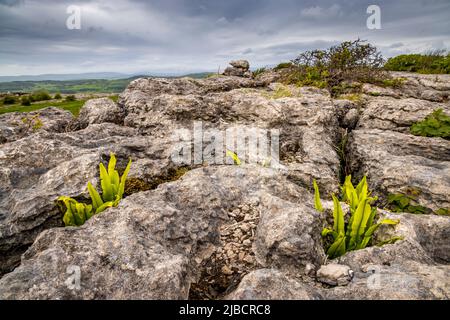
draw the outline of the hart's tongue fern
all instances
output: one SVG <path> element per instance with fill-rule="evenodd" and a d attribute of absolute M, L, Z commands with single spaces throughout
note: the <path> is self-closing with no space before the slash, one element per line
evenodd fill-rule
<path fill-rule="evenodd" d="M 70 197 L 62 196 L 57 199 L 57 202 L 62 210 L 66 209 L 63 219 L 66 226 L 81 226 L 94 215 L 100 213 L 109 207 L 114 207 L 118 205 L 123 196 L 127 177 L 131 166 L 131 158 L 122 176 L 119 179 L 119 174 L 117 170 L 115 170 L 116 162 L 115 155 L 111 153 L 108 169 L 101 163 L 99 164 L 102 192 L 101 196 L 89 181 L 87 187 L 91 200 L 92 204 L 80 203 Z"/>
<path fill-rule="evenodd" d="M 345 221 L 345 214 L 339 201 L 335 195 L 332 195 L 334 205 L 333 214 L 333 228 L 324 228 L 321 235 L 325 238 L 330 236 L 333 241 L 327 248 L 327 255 L 331 258 L 339 257 L 349 251 L 361 249 L 365 248 L 370 242 L 375 231 L 383 224 L 387 224 L 394 225 L 400 222 L 397 220 L 385 219 L 375 224 L 375 218 L 377 211 L 376 207 L 371 208 L 371 203 L 378 199 L 375 197 L 371 197 L 368 188 L 367 180 L 365 176 L 355 188 L 351 182 L 351 176 L 347 176 L 342 187 L 343 200 L 349 204 L 350 210 L 350 217 L 347 224 Z M 319 190 L 315 181 L 313 181 L 315 193 L 315 209 L 322 212 L 323 210 L 320 200 Z M 397 236 L 395 240 L 400 239 Z"/>

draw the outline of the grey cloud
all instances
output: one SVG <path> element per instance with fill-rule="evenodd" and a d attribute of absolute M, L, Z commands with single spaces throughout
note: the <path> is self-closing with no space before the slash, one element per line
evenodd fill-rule
<path fill-rule="evenodd" d="M 318 48 L 324 48 L 344 40 L 360 38 L 369 40 L 380 48 L 385 55 L 390 56 L 397 54 L 450 47 L 450 4 L 449 0 L 415 1 L 376 1 L 381 8 L 382 30 L 370 30 L 366 28 L 367 8 L 374 1 L 358 0 L 337 1 L 333 0 L 251 0 L 247 1 L 237 0 L 222 1 L 204 0 L 155 0 L 151 1 L 135 0 L 85 0 L 71 1 L 30 0 L 24 1 L 0 0 L 0 75 L 46 73 L 106 71 L 135 72 L 167 71 L 173 72 L 217 70 L 218 65 L 224 66 L 232 58 L 248 58 L 254 67 L 269 65 L 294 58 L 300 51 Z M 75 3 L 82 7 L 82 30 L 69 30 L 64 26 L 67 18 L 66 7 Z"/>
<path fill-rule="evenodd" d="M 405 45 L 401 42 L 397 42 L 392 44 L 388 47 L 391 48 L 399 48 L 404 46 Z"/>
<path fill-rule="evenodd" d="M 23 4 L 24 0 L 0 0 L 0 7 L 1 5 L 6 6 L 12 7 L 14 6 L 18 6 L 22 4 Z"/>

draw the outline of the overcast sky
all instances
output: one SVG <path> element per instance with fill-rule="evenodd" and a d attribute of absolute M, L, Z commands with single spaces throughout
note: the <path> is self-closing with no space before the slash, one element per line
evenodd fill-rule
<path fill-rule="evenodd" d="M 343 1 L 257 0 L 112 0 L 55 1 L 43 0 L 0 0 L 0 76 L 30 74 L 99 72 L 106 71 L 127 73 L 178 72 L 208 71 L 226 67 L 228 60 L 244 58 L 250 61 L 252 67 L 260 67 L 291 59 L 304 50 L 328 47 L 341 41 L 360 38 L 369 40 L 379 48 L 385 56 L 414 52 L 422 52 L 432 49 L 450 49 L 450 0 L 395 0 L 370 1 L 352 0 Z M 381 8 L 381 30 L 369 30 L 366 25 L 367 7 L 374 3 Z M 69 30 L 65 24 L 69 16 L 66 12 L 68 5 L 78 5 L 81 9 L 81 30 Z"/>

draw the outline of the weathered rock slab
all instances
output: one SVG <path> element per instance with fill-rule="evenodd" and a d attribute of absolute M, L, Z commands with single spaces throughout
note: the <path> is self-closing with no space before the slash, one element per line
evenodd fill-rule
<path fill-rule="evenodd" d="M 225 298 L 228 300 L 318 300 L 323 298 L 319 290 L 302 282 L 288 276 L 277 270 L 271 269 L 259 269 L 245 276 L 236 290 Z"/>
<path fill-rule="evenodd" d="M 78 117 L 75 123 L 75 127 L 82 129 L 86 128 L 89 124 L 98 124 L 107 122 L 109 123 L 122 124 L 125 116 L 124 110 L 119 107 L 115 102 L 108 98 L 100 98 L 98 99 L 92 99 L 87 101 L 81 109 Z"/>
<path fill-rule="evenodd" d="M 420 137 L 388 130 L 370 129 L 359 129 L 353 131 L 348 144 L 349 164 L 350 170 L 360 176 L 366 174 L 369 178 L 370 187 L 376 191 L 378 195 L 385 200 L 389 194 L 409 194 L 413 192 L 419 204 L 434 211 L 444 208 L 450 208 L 450 141 L 439 138 Z"/>
<path fill-rule="evenodd" d="M 36 111 L 25 113 L 21 113 L 17 112 L 0 115 L 0 144 L 14 141 L 20 139 L 37 132 L 42 131 L 60 133 L 66 131 L 67 127 L 73 119 L 73 115 L 69 111 L 65 111 L 54 107 L 50 107 Z"/>
<path fill-rule="evenodd" d="M 190 284 L 197 281 L 200 271 L 198 267 L 204 259 L 210 259 L 206 249 L 211 245 L 219 245 L 219 226 L 229 218 L 227 213 L 243 203 L 254 202 L 256 210 L 264 210 L 260 203 L 261 199 L 277 196 L 285 200 L 276 202 L 282 212 L 300 198 L 312 206 L 310 193 L 289 181 L 275 170 L 259 167 L 220 166 L 196 169 L 189 172 L 178 181 L 161 185 L 157 190 L 137 193 L 123 200 L 117 208 L 109 209 L 91 219 L 82 227 L 53 229 L 43 232 L 24 255 L 20 266 L 0 280 L 0 297 L 5 299 L 187 299 Z M 297 251 L 283 250 L 286 261 L 291 261 L 315 259 L 312 250 L 321 249 L 318 237 L 305 237 L 294 241 Z M 282 239 L 308 230 L 314 235 L 320 235 L 319 224 L 311 218 L 299 217 L 295 226 L 298 230 L 287 230 L 286 235 L 279 234 Z M 79 288 L 70 284 L 68 270 L 78 270 L 81 275 Z M 268 248 L 268 255 L 276 256 L 279 248 Z M 299 258 L 295 256 L 298 250 L 309 253 Z M 309 227 L 302 226 L 311 223 Z"/>

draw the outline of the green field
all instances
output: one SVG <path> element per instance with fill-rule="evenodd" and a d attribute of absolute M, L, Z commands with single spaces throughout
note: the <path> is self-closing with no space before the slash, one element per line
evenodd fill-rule
<path fill-rule="evenodd" d="M 24 81 L 6 82 L 0 83 L 0 92 L 31 92 L 43 90 L 53 93 L 71 94 L 80 93 L 118 93 L 123 91 L 134 78 L 128 78 L 130 79 L 107 80 L 81 80 L 59 81 Z"/>
<path fill-rule="evenodd" d="M 29 106 L 24 106 L 20 104 L 4 105 L 0 104 L 0 115 L 3 114 L 13 112 L 29 112 L 38 110 L 43 109 L 49 107 L 56 107 L 65 110 L 69 111 L 76 116 L 78 115 L 81 108 L 87 100 L 94 99 L 92 98 L 85 98 L 87 99 L 82 99 L 74 101 L 67 101 L 63 100 L 57 101 L 49 101 L 37 102 L 33 103 Z M 115 102 L 119 101 L 118 100 L 118 95 L 113 95 L 108 97 Z"/>
<path fill-rule="evenodd" d="M 75 101 L 67 101 L 53 102 L 49 101 L 41 103 L 35 103 L 29 106 L 23 106 L 19 104 L 10 105 L 4 106 L 0 106 L 0 114 L 3 114 L 13 112 L 29 112 L 49 107 L 57 107 L 72 112 L 74 115 L 78 115 L 79 111 L 84 104 L 88 100 L 79 100 Z"/>
<path fill-rule="evenodd" d="M 142 76 L 138 76 L 126 79 L 108 80 L 101 79 L 93 80 L 80 80 L 58 81 L 24 81 L 6 82 L 0 83 L 0 92 L 11 92 L 34 93 L 40 91 L 44 91 L 51 94 L 59 93 L 64 94 L 87 94 L 91 93 L 94 95 L 100 93 L 112 94 L 108 97 L 117 103 L 118 97 L 118 93 L 123 92 L 130 82 Z M 55 107 L 70 111 L 75 115 L 78 115 L 79 111 L 86 101 L 92 98 L 85 98 L 74 101 L 58 100 L 54 100 L 35 102 L 28 106 L 21 105 L 20 98 L 16 98 L 16 103 L 12 104 L 3 104 L 0 98 L 0 114 L 15 112 L 28 112 L 50 107 Z M 199 73 L 195 74 L 185 75 L 194 78 L 205 78 L 210 73 Z"/>
<path fill-rule="evenodd" d="M 74 94 L 79 93 L 119 93 L 125 90 L 129 83 L 134 80 L 141 77 L 149 77 L 147 76 L 134 76 L 134 77 L 123 79 L 115 79 L 111 80 L 101 79 L 96 79 L 57 81 L 50 80 L 40 81 L 24 81 L 0 82 L 0 92 L 32 92 L 42 90 L 48 91 L 50 93 Z M 198 79 L 207 77 L 210 73 L 195 73 L 186 75 L 184 76 Z"/>

